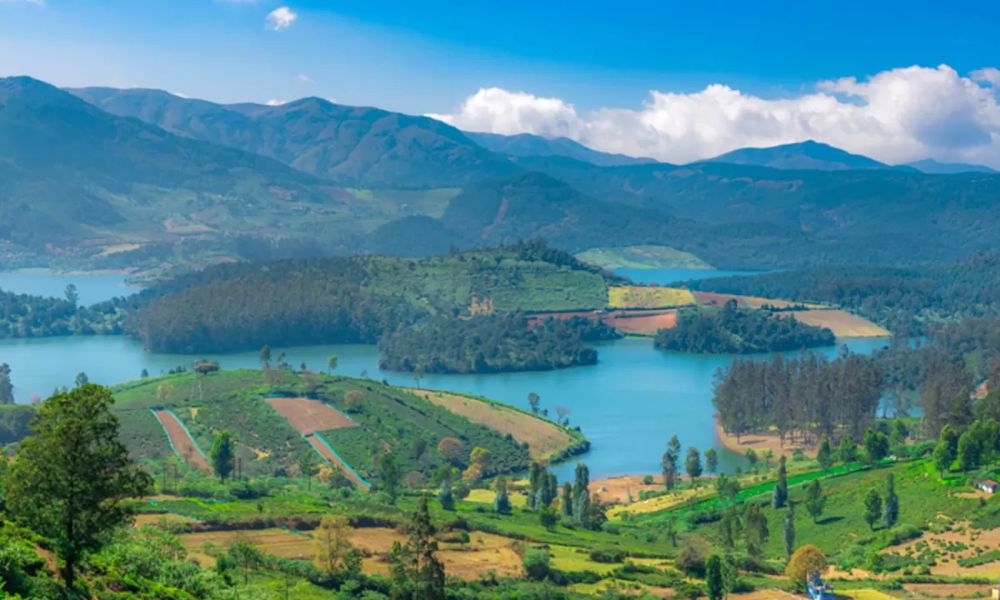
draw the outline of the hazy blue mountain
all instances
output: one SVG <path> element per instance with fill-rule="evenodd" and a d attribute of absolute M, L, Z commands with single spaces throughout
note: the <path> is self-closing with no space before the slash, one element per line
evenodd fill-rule
<path fill-rule="evenodd" d="M 177 231 L 186 228 L 189 238 L 235 221 L 247 221 L 250 228 L 266 215 L 304 205 L 331 206 L 338 204 L 315 178 L 272 159 L 177 136 L 140 121 L 111 115 L 53 86 L 27 77 L 0 78 L 0 239 L 25 247 L 38 248 L 77 244 L 85 239 L 95 253 L 105 244 L 156 242 L 176 238 Z"/>
<path fill-rule="evenodd" d="M 614 166 L 655 163 L 654 159 L 633 157 L 621 154 L 606 153 L 594 150 L 577 142 L 564 137 L 551 138 L 530 134 L 505 135 L 477 132 L 466 132 L 466 136 L 481 146 L 496 153 L 519 157 L 538 156 L 557 156 L 575 159 L 600 166 Z"/>
<path fill-rule="evenodd" d="M 778 169 L 817 170 L 882 169 L 891 169 L 891 166 L 861 155 L 851 153 L 826 144 L 810 140 L 803 142 L 764 148 L 748 148 L 738 149 L 701 162 L 717 162 L 744 165 L 769 167 Z"/>
<path fill-rule="evenodd" d="M 318 98 L 306 98 L 277 106 L 253 104 L 222 105 L 200 100 L 183 98 L 158 90 L 133 89 L 83 88 L 71 92 L 112 114 L 137 118 L 176 134 L 273 158 L 302 171 L 341 183 L 374 187 L 439 187 L 461 185 L 474 181 L 512 174 L 518 170 L 509 160 L 479 146 L 457 129 L 435 119 L 400 114 L 375 108 L 343 106 Z"/>
<path fill-rule="evenodd" d="M 903 165 L 914 168 L 921 172 L 929 174 L 948 174 L 971 173 L 985 173 L 994 174 L 998 171 L 984 165 L 961 163 L 945 163 L 930 159 L 911 162 Z"/>

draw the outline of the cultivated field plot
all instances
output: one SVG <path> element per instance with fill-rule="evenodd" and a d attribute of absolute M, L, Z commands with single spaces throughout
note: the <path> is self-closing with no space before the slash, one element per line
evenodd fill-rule
<path fill-rule="evenodd" d="M 567 432 L 552 423 L 514 409 L 463 395 L 409 388 L 410 392 L 465 418 L 474 423 L 483 425 L 503 434 L 509 434 L 518 442 L 528 444 L 531 457 L 537 460 L 543 460 L 570 447 L 574 440 Z"/>
<path fill-rule="evenodd" d="M 608 306 L 612 308 L 664 308 L 696 304 L 695 296 L 688 290 L 680 288 L 657 287 L 651 286 L 615 286 L 608 288 Z"/>
<path fill-rule="evenodd" d="M 475 580 L 492 570 L 499 575 L 522 576 L 521 558 L 514 548 L 516 541 L 506 537 L 479 532 L 473 532 L 468 543 L 440 541 L 438 557 L 443 562 L 448 573 L 467 580 Z M 316 549 L 311 533 L 274 528 L 257 530 L 239 530 L 184 534 L 179 536 L 189 555 L 204 566 L 214 566 L 215 559 L 204 551 L 207 543 L 223 551 L 234 543 L 241 540 L 254 544 L 263 552 L 287 559 L 311 560 Z M 392 528 L 354 528 L 349 536 L 350 543 L 364 555 L 363 568 L 366 573 L 388 575 L 389 556 L 394 542 L 405 542 L 406 536 Z"/>
<path fill-rule="evenodd" d="M 206 458 L 190 435 L 188 431 L 180 421 L 170 410 L 156 409 L 152 411 L 160 422 L 170 441 L 172 447 L 178 455 L 190 466 L 211 473 L 211 469 Z"/>
<path fill-rule="evenodd" d="M 332 447 L 327 444 L 317 433 L 312 433 L 305 436 L 305 441 L 325 459 L 336 466 L 352 481 L 360 487 L 366 490 L 370 489 L 370 484 L 365 480 L 351 467 L 333 451 Z"/>
<path fill-rule="evenodd" d="M 830 309 L 817 309 L 819 310 L 795 311 L 789 313 L 802 323 L 815 326 L 828 328 L 838 337 L 887 337 L 891 335 L 889 331 L 864 318 L 842 310 Z"/>
<path fill-rule="evenodd" d="M 809 308 L 823 308 L 818 305 L 794 302 L 778 299 L 710 292 L 696 291 L 692 293 L 698 304 L 709 306 L 715 306 L 722 307 L 730 300 L 735 300 L 738 307 L 759 309 L 768 306 L 776 308 L 786 308 L 794 306 L 805 306 Z"/>
<path fill-rule="evenodd" d="M 611 313 L 602 319 L 604 323 L 626 334 L 647 335 L 654 335 L 659 329 L 669 329 L 675 327 L 677 320 L 677 314 L 676 310 L 654 312 L 646 311 L 627 313 L 629 312 L 617 312 Z"/>
<path fill-rule="evenodd" d="M 357 426 L 355 422 L 345 415 L 332 407 L 318 400 L 298 397 L 275 397 L 265 399 L 276 410 L 301 434 L 306 435 L 320 431 L 338 429 Z"/>

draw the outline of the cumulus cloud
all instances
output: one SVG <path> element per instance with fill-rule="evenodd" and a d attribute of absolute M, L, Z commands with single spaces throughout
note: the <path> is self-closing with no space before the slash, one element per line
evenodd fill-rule
<path fill-rule="evenodd" d="M 269 99 L 264 103 L 268 106 L 276 107 L 282 105 L 287 104 L 288 101 L 283 99 Z"/>
<path fill-rule="evenodd" d="M 295 23 L 298 18 L 298 14 L 293 11 L 287 6 L 282 6 L 271 11 L 266 17 L 266 23 L 268 28 L 274 31 L 278 31 L 286 29 Z"/>
<path fill-rule="evenodd" d="M 549 137 L 565 136 L 596 149 L 680 163 L 711 157 L 737 148 L 770 146 L 813 139 L 890 163 L 898 163 L 930 157 L 941 160 L 982 162 L 1000 167 L 1000 69 L 984 68 L 963 76 L 945 64 L 935 68 L 915 66 L 884 71 L 863 79 L 849 78 L 818 82 L 811 91 L 788 98 L 763 98 L 717 83 L 691 94 L 652 90 L 640 108 L 607 107 L 582 113 L 566 100 L 495 88 L 483 88 L 465 100 L 455 113 L 429 115 L 464 129 L 505 134 L 532 133 Z"/>

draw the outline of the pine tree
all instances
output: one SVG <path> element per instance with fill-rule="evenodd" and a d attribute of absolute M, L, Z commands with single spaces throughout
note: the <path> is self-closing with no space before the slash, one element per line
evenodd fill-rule
<path fill-rule="evenodd" d="M 590 507 L 589 484 L 589 470 L 585 464 L 581 462 L 576 464 L 574 485 L 572 492 L 575 504 L 573 509 L 575 522 L 581 525 L 585 525 Z"/>
<path fill-rule="evenodd" d="M 950 425 L 945 425 L 941 430 L 938 442 L 935 447 L 933 454 L 933 460 L 936 468 L 942 476 L 949 470 L 957 455 L 957 450 L 959 437 L 955 429 Z"/>
<path fill-rule="evenodd" d="M 573 516 L 573 499 L 572 486 L 568 481 L 563 484 L 560 505 L 563 516 L 568 518 Z"/>
<path fill-rule="evenodd" d="M 874 530 L 874 525 L 882 517 L 882 501 L 881 497 L 876 490 L 873 489 L 868 492 L 864 499 L 864 519 L 869 525 L 870 529 Z"/>
<path fill-rule="evenodd" d="M 885 528 L 891 528 L 898 522 L 899 512 L 899 500 L 894 488 L 894 474 L 888 473 L 886 479 L 886 496 L 884 504 L 883 521 Z"/>
<path fill-rule="evenodd" d="M 722 561 L 718 555 L 711 555 L 706 562 L 706 575 L 705 579 L 707 595 L 709 600 L 721 600 L 725 593 L 725 589 L 722 570 Z"/>
<path fill-rule="evenodd" d="M 407 529 L 408 537 L 405 545 L 395 544 L 392 550 L 390 572 L 392 576 L 393 597 L 421 600 L 443 600 L 445 596 L 445 573 L 444 566 L 436 556 L 437 544 L 435 537 L 436 531 L 430 517 L 427 496 L 422 496 L 417 509 Z"/>
<path fill-rule="evenodd" d="M 826 499 L 823 494 L 821 485 L 819 479 L 815 479 L 807 486 L 806 493 L 806 498 L 805 502 L 806 508 L 812 518 L 815 524 L 821 516 L 824 510 Z"/>
<path fill-rule="evenodd" d="M 778 479 L 772 495 L 772 506 L 777 509 L 786 506 L 788 494 L 787 480 L 786 457 L 781 455 L 779 464 L 778 475 Z"/>
<path fill-rule="evenodd" d="M 451 511 L 455 511 L 455 499 L 450 476 L 442 479 L 438 497 L 442 510 Z"/>
<path fill-rule="evenodd" d="M 705 462 L 705 468 L 707 472 L 711 473 L 715 473 L 718 467 L 718 455 L 717 451 L 713 448 L 709 448 L 704 452 Z"/>
<path fill-rule="evenodd" d="M 795 547 L 794 511 L 793 505 L 789 503 L 786 513 L 783 525 L 783 538 L 786 555 L 790 557 L 794 551 Z"/>
<path fill-rule="evenodd" d="M 832 451 L 829 437 L 824 435 L 821 439 L 817 453 L 817 461 L 822 469 L 829 469 L 833 463 Z"/>
<path fill-rule="evenodd" d="M 692 481 L 695 482 L 702 473 L 701 455 L 696 447 L 690 447 L 687 452 L 687 455 L 685 461 L 685 469 Z"/>
<path fill-rule="evenodd" d="M 507 481 L 503 476 L 497 478 L 495 486 L 496 488 L 496 496 L 494 502 L 494 511 L 500 514 L 509 514 L 511 511 L 511 507 L 509 499 Z"/>
<path fill-rule="evenodd" d="M 235 455 L 231 434 L 227 431 L 221 431 L 215 436 L 212 447 L 210 451 L 210 456 L 215 474 L 224 482 L 231 473 L 234 467 Z"/>

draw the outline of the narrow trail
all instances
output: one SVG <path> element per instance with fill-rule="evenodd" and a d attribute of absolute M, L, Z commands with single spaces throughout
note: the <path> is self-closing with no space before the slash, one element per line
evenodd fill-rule
<path fill-rule="evenodd" d="M 210 473 L 212 470 L 205 456 L 191 436 L 187 429 L 174 413 L 166 409 L 151 409 L 153 413 L 165 431 L 172 449 L 180 457 L 191 467 Z"/>

